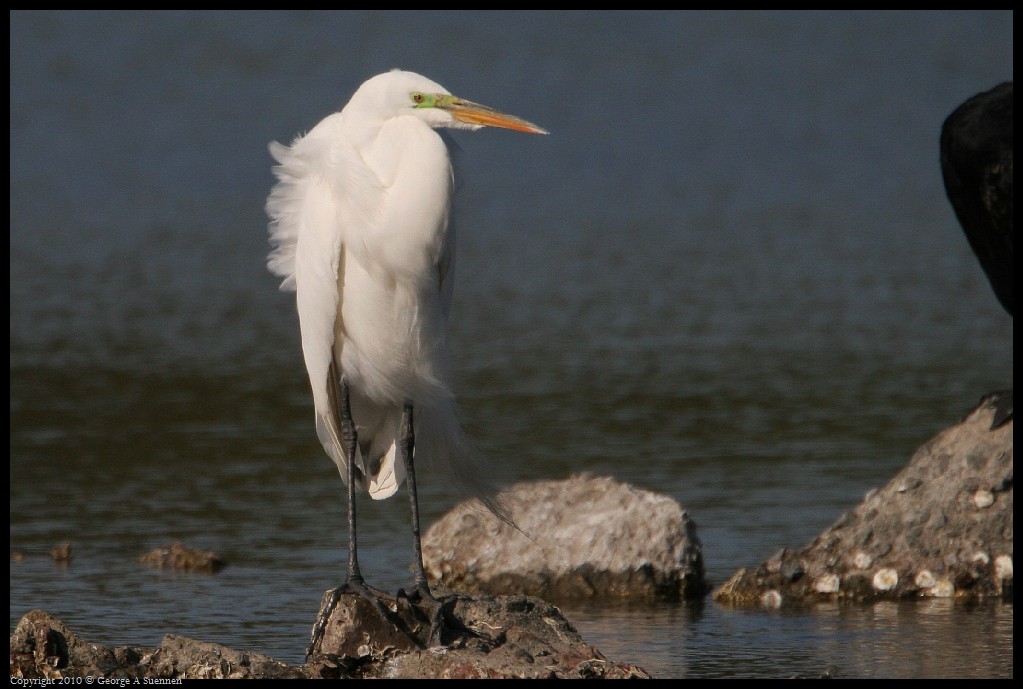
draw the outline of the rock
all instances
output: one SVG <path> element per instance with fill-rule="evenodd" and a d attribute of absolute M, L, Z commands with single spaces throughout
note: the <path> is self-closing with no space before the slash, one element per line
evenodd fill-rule
<path fill-rule="evenodd" d="M 50 551 L 51 557 L 55 563 L 62 564 L 67 564 L 72 558 L 72 548 L 70 542 L 65 542 Z"/>
<path fill-rule="evenodd" d="M 166 679 L 269 678 L 306 678 L 306 668 L 293 668 L 261 654 L 239 652 L 217 644 L 192 640 L 185 637 L 166 635 L 158 648 L 120 647 L 113 649 L 82 641 L 59 620 L 41 610 L 32 610 L 20 620 L 10 640 L 11 678 L 16 679 L 30 679 L 47 678 L 53 680 L 77 677 L 138 680 Z"/>
<path fill-rule="evenodd" d="M 344 593 L 335 607 L 324 635 L 307 664 L 293 667 L 262 654 L 242 652 L 217 644 L 167 634 L 157 648 L 119 647 L 112 649 L 83 641 L 60 621 L 42 610 L 33 610 L 20 620 L 10 640 L 10 664 L 12 681 L 87 677 L 101 684 L 114 680 L 241 679 L 381 678 L 650 678 L 641 667 L 609 661 L 596 649 L 584 643 L 572 625 L 550 603 L 523 596 L 469 598 L 457 595 L 447 602 L 449 623 L 443 636 L 444 645 L 427 648 L 419 637 L 422 619 L 411 605 L 393 600 L 387 621 L 362 597 Z"/>
<path fill-rule="evenodd" d="M 442 646 L 428 647 L 425 637 L 429 635 L 428 617 L 403 599 L 384 598 L 390 620 L 384 620 L 373 605 L 357 594 L 341 595 L 307 667 L 311 677 L 486 679 L 491 678 L 526 679 L 551 678 L 650 678 L 644 669 L 636 666 L 611 662 L 596 649 L 584 643 L 575 629 L 554 606 L 539 599 L 520 595 L 473 598 L 457 594 L 444 598 L 446 612 Z"/>
<path fill-rule="evenodd" d="M 160 547 L 140 557 L 139 561 L 161 569 L 175 569 L 188 572 L 196 572 L 212 574 L 219 572 L 226 565 L 225 561 L 212 551 L 204 551 L 188 548 L 175 541 L 167 546 Z"/>
<path fill-rule="evenodd" d="M 305 669 L 292 667 L 263 654 L 240 652 L 215 643 L 205 642 L 174 635 L 167 635 L 153 654 L 147 657 L 147 676 L 192 679 L 301 679 L 307 677 Z"/>
<path fill-rule="evenodd" d="M 1012 599 L 1013 517 L 1013 421 L 990 429 L 999 399 L 989 395 L 958 424 L 942 432 L 920 448 L 905 467 L 882 490 L 872 490 L 854 511 L 843 515 L 811 544 L 800 551 L 784 549 L 759 567 L 741 569 L 712 594 L 715 601 L 738 606 L 804 603 L 819 600 L 850 600 L 863 601 L 925 597 L 992 598 Z"/>
<path fill-rule="evenodd" d="M 668 600 L 701 598 L 707 591 L 701 545 L 693 522 L 687 513 L 672 497 L 640 489 L 608 478 L 583 474 L 566 479 L 520 483 L 501 495 L 500 500 L 518 530 L 491 515 L 480 506 L 469 502 L 460 504 L 428 529 L 423 538 L 424 563 L 428 577 L 453 589 L 473 593 L 498 594 L 518 593 L 560 601 L 582 598 Z"/>

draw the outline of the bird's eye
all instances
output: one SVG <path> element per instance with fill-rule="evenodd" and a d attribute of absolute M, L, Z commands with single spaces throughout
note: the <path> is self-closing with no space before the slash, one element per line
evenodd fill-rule
<path fill-rule="evenodd" d="M 412 94 L 411 97 L 414 103 L 420 104 L 424 102 L 425 98 L 423 94 L 418 92 Z"/>

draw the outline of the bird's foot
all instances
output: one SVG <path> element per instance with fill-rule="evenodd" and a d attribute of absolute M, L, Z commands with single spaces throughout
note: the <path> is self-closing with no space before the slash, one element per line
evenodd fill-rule
<path fill-rule="evenodd" d="M 418 628 L 420 642 L 427 648 L 445 645 L 445 632 L 454 632 L 455 634 L 479 636 L 475 631 L 465 626 L 454 614 L 454 608 L 457 601 L 457 595 L 451 595 L 438 598 L 431 591 L 428 585 L 420 584 L 408 594 L 403 588 L 397 595 L 397 603 L 399 611 L 404 608 L 409 610 L 413 618 L 429 625 L 428 634 L 422 634 L 423 628 Z"/>
<path fill-rule="evenodd" d="M 345 584 L 332 590 L 326 604 L 322 606 L 317 620 L 312 629 L 310 643 L 306 652 L 306 660 L 310 658 L 322 640 L 327 625 L 343 593 L 359 595 L 373 606 L 385 622 L 390 625 L 394 624 L 389 610 L 382 600 L 392 597 L 360 580 L 349 579 Z"/>
<path fill-rule="evenodd" d="M 409 617 L 429 625 L 427 634 L 422 634 L 422 626 L 416 629 L 417 636 L 424 647 L 429 648 L 443 645 L 443 633 L 445 626 L 445 607 L 453 607 L 454 602 L 453 598 L 446 602 L 434 597 L 427 585 L 423 584 L 414 589 L 409 595 L 403 588 L 397 592 L 397 603 L 399 611 L 405 610 L 409 613 Z"/>

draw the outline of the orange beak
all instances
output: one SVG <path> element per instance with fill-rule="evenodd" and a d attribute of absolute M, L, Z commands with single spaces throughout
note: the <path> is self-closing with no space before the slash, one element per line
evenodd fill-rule
<path fill-rule="evenodd" d="M 438 105 L 450 112 L 455 119 L 474 125 L 504 128 L 526 133 L 541 134 L 548 134 L 547 130 L 520 118 L 500 112 L 487 106 L 452 97 L 450 102 Z"/>

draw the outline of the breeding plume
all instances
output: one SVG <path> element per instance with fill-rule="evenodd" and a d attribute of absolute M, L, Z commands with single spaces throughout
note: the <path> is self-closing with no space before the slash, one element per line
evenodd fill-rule
<path fill-rule="evenodd" d="M 365 490 L 373 500 L 390 497 L 406 481 L 411 510 L 416 600 L 434 602 L 423 568 L 414 463 L 427 456 L 444 466 L 466 453 L 448 380 L 447 327 L 454 277 L 454 235 L 449 226 L 453 186 L 452 162 L 438 128 L 477 130 L 487 125 L 543 135 L 547 132 L 534 124 L 455 96 L 435 82 L 412 72 L 394 70 L 366 80 L 341 111 L 330 115 L 289 146 L 270 144 L 278 181 L 267 201 L 271 245 L 268 268 L 283 280 L 281 290 L 295 290 L 304 359 L 311 384 L 317 436 L 348 486 L 349 549 L 347 579 L 313 629 L 314 645 L 339 594 L 349 590 L 376 600 L 379 594 L 365 584 L 357 563 L 355 489 Z"/>

